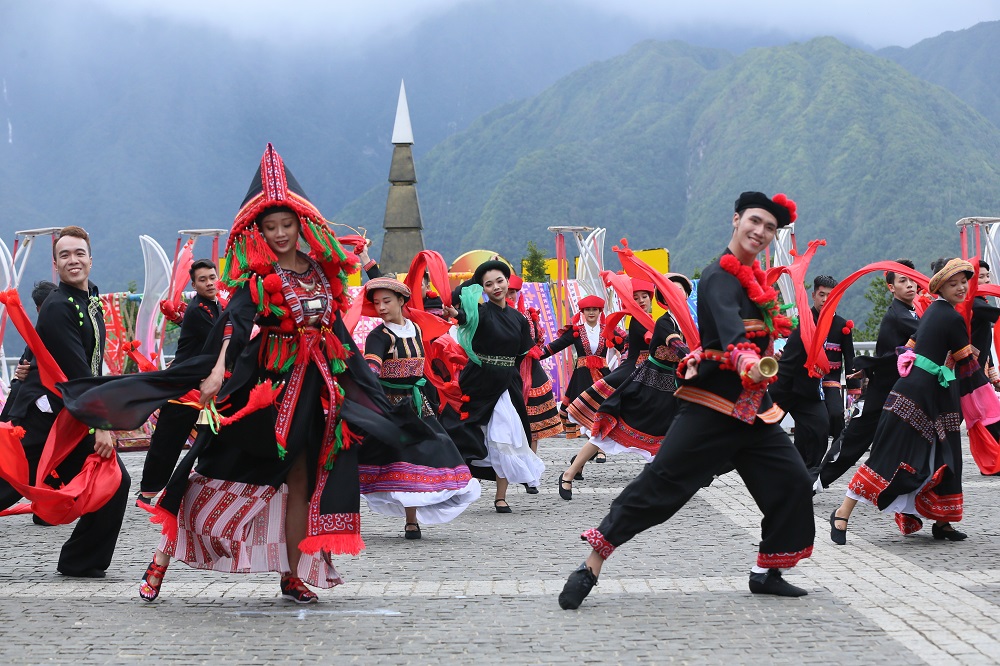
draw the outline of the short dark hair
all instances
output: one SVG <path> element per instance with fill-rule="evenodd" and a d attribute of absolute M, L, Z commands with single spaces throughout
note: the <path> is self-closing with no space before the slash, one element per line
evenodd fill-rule
<path fill-rule="evenodd" d="M 57 288 L 56 284 L 50 281 L 44 280 L 35 283 L 30 296 L 35 304 L 36 308 L 40 308 L 50 293 Z"/>
<path fill-rule="evenodd" d="M 950 257 L 940 257 L 932 262 L 930 267 L 932 275 L 940 271 L 951 259 Z"/>
<path fill-rule="evenodd" d="M 205 269 L 217 270 L 216 264 L 208 259 L 198 259 L 193 262 L 189 270 L 189 275 L 192 282 L 195 278 L 195 271 Z"/>
<path fill-rule="evenodd" d="M 65 237 L 73 237 L 85 240 L 87 246 L 88 254 L 92 254 L 89 235 L 82 227 L 71 225 L 62 228 L 57 235 L 53 243 L 52 248 L 53 260 L 56 260 L 56 246 L 59 240 Z"/>
<path fill-rule="evenodd" d="M 903 258 L 904 259 L 895 259 L 896 263 L 902 264 L 904 266 L 910 269 L 915 269 L 915 265 L 911 260 Z M 887 284 L 892 284 L 896 277 L 896 273 L 893 271 L 887 271 L 885 277 Z"/>
<path fill-rule="evenodd" d="M 814 278 L 813 292 L 821 288 L 829 288 L 831 289 L 837 286 L 838 282 L 836 279 L 828 275 L 819 275 Z"/>
<path fill-rule="evenodd" d="M 988 271 L 992 270 L 991 269 L 989 264 L 985 261 L 981 259 L 978 261 L 979 267 L 980 268 L 984 268 Z"/>

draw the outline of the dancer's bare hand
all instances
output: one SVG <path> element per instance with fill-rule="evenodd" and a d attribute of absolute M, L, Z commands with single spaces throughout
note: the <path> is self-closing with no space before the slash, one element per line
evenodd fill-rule
<path fill-rule="evenodd" d="M 95 440 L 94 451 L 102 458 L 110 458 L 115 452 L 113 440 L 110 432 L 105 430 L 97 430 L 95 433 Z"/>

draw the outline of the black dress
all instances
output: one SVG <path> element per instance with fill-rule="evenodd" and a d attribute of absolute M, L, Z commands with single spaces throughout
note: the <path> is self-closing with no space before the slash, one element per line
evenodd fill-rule
<path fill-rule="evenodd" d="M 937 299 L 927 308 L 921 318 L 912 352 L 918 360 L 907 373 L 896 381 L 885 402 L 875 435 L 870 457 L 857 471 L 848 486 L 848 497 L 870 501 L 881 511 L 894 513 L 899 530 L 905 534 L 919 530 L 923 524 L 916 514 L 937 521 L 955 522 L 962 520 L 963 506 L 960 425 L 962 418 L 960 394 L 972 397 L 976 391 L 970 380 L 979 367 L 971 346 L 964 319 L 948 301 Z M 980 385 L 979 390 L 993 391 L 991 387 Z M 954 361 L 954 370 L 944 366 Z"/>
<path fill-rule="evenodd" d="M 458 319 L 460 327 L 471 333 L 471 350 L 478 358 L 478 364 L 472 356 L 458 377 L 464 404 L 459 412 L 447 404 L 441 413 L 441 422 L 458 447 L 474 476 L 484 479 L 504 478 L 511 482 L 538 485 L 545 464 L 529 449 L 530 433 L 523 395 L 523 385 L 517 363 L 534 346 L 527 319 L 511 306 L 501 307 L 489 302 L 477 304 L 478 321 L 475 331 L 471 332 L 471 319 L 461 310 Z M 460 340 L 463 335 L 454 329 Z"/>
<path fill-rule="evenodd" d="M 677 364 L 689 351 L 670 313 L 663 313 L 656 322 L 648 350 L 648 356 L 598 409 L 590 441 L 608 455 L 619 453 L 636 453 L 650 462 L 656 454 L 673 418 L 676 407 L 674 396 L 677 384 Z"/>
<path fill-rule="evenodd" d="M 395 405 L 404 404 L 420 417 L 436 435 L 401 448 L 382 445 L 374 437 L 367 437 L 359 453 L 360 490 L 370 509 L 386 515 L 405 517 L 405 507 L 416 507 L 418 522 L 426 524 L 445 523 L 455 518 L 480 495 L 480 485 L 472 476 L 460 453 L 435 416 L 436 408 L 431 399 L 435 392 L 425 389 L 424 367 L 425 361 L 421 332 L 415 323 L 407 321 L 403 326 L 381 323 L 366 337 L 365 358 L 378 377 L 389 401 Z"/>
<path fill-rule="evenodd" d="M 522 359 L 520 369 L 523 381 L 527 379 L 528 389 L 525 396 L 526 407 L 531 433 L 531 441 L 535 442 L 543 438 L 556 436 L 564 431 L 561 418 L 555 401 L 552 381 L 539 360 L 543 351 L 544 340 L 542 331 L 537 319 L 537 310 L 531 308 L 524 314 L 528 320 L 532 339 L 535 343 L 534 351 Z"/>

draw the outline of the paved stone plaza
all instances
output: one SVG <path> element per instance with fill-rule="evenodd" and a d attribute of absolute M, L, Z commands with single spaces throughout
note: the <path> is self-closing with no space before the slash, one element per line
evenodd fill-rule
<path fill-rule="evenodd" d="M 277 599 L 277 574 L 225 575 L 171 566 L 159 601 L 148 605 L 137 598 L 138 582 L 156 544 L 158 531 L 139 509 L 130 508 L 113 566 L 105 580 L 66 579 L 54 572 L 58 551 L 70 528 L 37 528 L 26 515 L 0 519 L 4 558 L 0 578 L 1 662 L 5 663 L 133 663 L 149 660 L 176 663 L 502 663 L 861 663 L 906 664 L 996 663 L 1000 658 L 1000 534 L 997 519 L 1000 478 L 983 478 L 967 456 L 965 529 L 971 537 L 963 543 L 935 542 L 928 532 L 902 538 L 892 520 L 863 505 L 855 512 L 846 548 L 831 545 L 827 517 L 842 497 L 846 479 L 815 498 L 817 538 L 814 556 L 788 574 L 788 580 L 811 591 L 802 599 L 754 597 L 747 590 L 747 574 L 757 546 L 760 515 L 735 473 L 699 493 L 673 520 L 629 542 L 607 564 L 599 585 L 578 612 L 561 611 L 555 599 L 567 575 L 589 552 L 577 535 L 601 520 L 611 500 L 642 467 L 637 458 L 619 458 L 588 466 L 569 503 L 558 498 L 555 479 L 582 440 L 544 439 L 540 452 L 548 467 L 541 494 L 530 496 L 519 486 L 508 494 L 514 514 L 499 515 L 492 510 L 493 485 L 486 482 L 482 499 L 451 524 L 425 527 L 422 541 L 404 541 L 402 522 L 371 514 L 361 502 L 367 551 L 360 557 L 336 560 L 347 585 L 320 593 L 321 603 L 303 607 Z M 144 453 L 124 455 L 136 489 Z"/>

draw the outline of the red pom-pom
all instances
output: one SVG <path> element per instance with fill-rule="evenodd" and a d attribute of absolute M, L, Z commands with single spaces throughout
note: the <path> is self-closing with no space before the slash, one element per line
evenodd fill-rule
<path fill-rule="evenodd" d="M 469 413 L 467 412 L 460 412 L 460 418 L 461 420 L 465 420 L 468 419 L 469 415 Z"/>
<path fill-rule="evenodd" d="M 844 328 L 843 326 L 842 333 L 845 335 L 847 335 L 851 333 L 851 328 L 846 326 Z"/>
<path fill-rule="evenodd" d="M 279 292 L 274 292 L 269 294 L 268 298 L 269 302 L 275 305 L 281 305 L 285 302 L 283 294 Z M 277 277 L 275 276 L 267 276 L 270 277 Z"/>
<path fill-rule="evenodd" d="M 579 338 L 580 336 L 579 331 L 574 329 L 573 333 L 573 337 Z"/>
<path fill-rule="evenodd" d="M 789 212 L 790 222 L 795 222 L 797 218 L 797 206 L 795 202 L 782 193 L 779 193 L 772 197 L 772 201 L 786 208 Z"/>
<path fill-rule="evenodd" d="M 467 403 L 471 400 L 470 396 L 466 395 L 462 395 L 461 400 L 462 403 Z"/>
<path fill-rule="evenodd" d="M 439 296 L 436 291 L 432 290 L 429 290 L 426 294 L 427 299 L 428 298 L 438 298 Z"/>
<path fill-rule="evenodd" d="M 279 330 L 285 333 L 289 333 L 293 332 L 295 327 L 294 322 L 290 318 L 286 318 L 281 321 L 279 325 Z"/>
<path fill-rule="evenodd" d="M 624 340 L 621 336 L 616 335 L 615 337 L 614 335 L 614 340 L 615 344 L 622 344 Z"/>
<path fill-rule="evenodd" d="M 334 279 L 330 281 L 330 286 L 331 296 L 334 298 L 339 298 L 343 293 L 344 289 L 342 280 L 338 279 Z"/>
<path fill-rule="evenodd" d="M 282 286 L 281 278 L 276 274 L 272 273 L 263 277 L 263 289 L 269 294 L 280 293 Z"/>
<path fill-rule="evenodd" d="M 846 327 L 850 329 L 852 329 L 855 325 L 854 321 L 852 320 L 847 320 L 846 323 Z"/>

